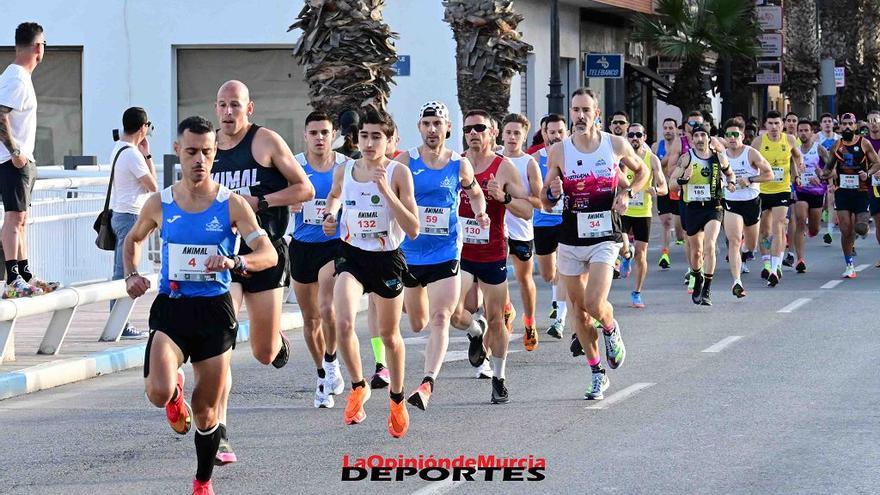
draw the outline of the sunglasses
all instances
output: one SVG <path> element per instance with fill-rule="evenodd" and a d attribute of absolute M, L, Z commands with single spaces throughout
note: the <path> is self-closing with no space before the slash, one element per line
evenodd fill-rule
<path fill-rule="evenodd" d="M 464 125 L 463 130 L 464 134 L 469 134 L 473 131 L 480 133 L 485 132 L 489 127 L 485 124 L 477 124 L 473 125 Z"/>
<path fill-rule="evenodd" d="M 738 138 L 742 135 L 740 132 L 736 131 L 725 132 L 725 137 L 732 138 Z"/>
<path fill-rule="evenodd" d="M 613 120 L 611 123 L 614 125 L 626 125 L 628 121 L 624 120 Z"/>
<path fill-rule="evenodd" d="M 641 132 L 629 132 L 627 135 L 628 138 L 641 138 L 645 135 Z"/>
<path fill-rule="evenodd" d="M 688 121 L 688 125 L 692 127 L 700 126 L 702 125 L 700 122 L 696 121 Z"/>

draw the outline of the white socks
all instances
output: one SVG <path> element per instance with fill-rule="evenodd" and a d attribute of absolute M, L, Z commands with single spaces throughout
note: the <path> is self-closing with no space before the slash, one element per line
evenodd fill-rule
<path fill-rule="evenodd" d="M 492 366 L 493 372 L 493 376 L 500 379 L 505 379 L 505 374 L 506 358 L 502 358 L 491 356 L 490 359 Z"/>

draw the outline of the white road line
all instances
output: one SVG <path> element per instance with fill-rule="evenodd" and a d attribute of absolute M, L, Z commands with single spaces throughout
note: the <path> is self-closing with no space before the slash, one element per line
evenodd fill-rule
<path fill-rule="evenodd" d="M 595 405 L 585 407 L 585 409 L 598 410 L 605 409 L 618 402 L 620 402 L 651 386 L 655 385 L 655 383 L 636 383 L 613 394 Z"/>
<path fill-rule="evenodd" d="M 842 283 L 843 279 L 838 279 L 840 280 L 832 280 L 826 283 L 819 288 L 823 289 L 831 289 Z"/>
<path fill-rule="evenodd" d="M 735 342 L 743 338 L 742 336 L 730 336 L 725 338 L 713 345 L 700 352 L 709 353 L 718 353 L 726 347 Z"/>
<path fill-rule="evenodd" d="M 446 479 L 446 480 L 429 485 L 414 492 L 412 495 L 438 495 L 449 492 L 457 486 L 464 482 L 463 480 L 458 481 L 454 481 L 451 479 Z"/>
<path fill-rule="evenodd" d="M 860 272 L 872 265 L 867 264 L 863 264 L 855 267 L 854 269 L 856 272 Z"/>
<path fill-rule="evenodd" d="M 791 313 L 797 309 L 811 301 L 811 298 L 799 298 L 788 305 L 777 311 L 777 313 Z"/>
<path fill-rule="evenodd" d="M 468 350 L 451 350 L 447 352 L 443 362 L 463 361 L 468 359 Z M 520 349 L 511 349 L 513 350 L 508 350 L 508 354 L 522 352 L 524 352 Z"/>

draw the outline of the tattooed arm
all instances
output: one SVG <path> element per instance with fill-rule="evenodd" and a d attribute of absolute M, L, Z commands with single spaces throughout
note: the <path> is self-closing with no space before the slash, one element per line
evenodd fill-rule
<path fill-rule="evenodd" d="M 0 105 L 0 142 L 11 152 L 16 149 L 18 149 L 18 145 L 14 140 L 11 129 L 10 114 L 12 108 L 6 106 Z M 27 163 L 27 158 L 20 155 L 17 157 L 12 157 L 13 165 L 18 168 L 24 167 Z"/>

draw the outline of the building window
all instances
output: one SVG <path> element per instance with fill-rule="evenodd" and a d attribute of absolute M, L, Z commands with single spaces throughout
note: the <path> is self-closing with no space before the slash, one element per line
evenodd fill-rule
<path fill-rule="evenodd" d="M 279 133 L 295 153 L 304 149 L 303 132 L 305 117 L 311 111 L 308 95 L 308 86 L 304 80 L 303 72 L 292 55 L 292 47 L 274 48 L 177 48 L 177 111 L 178 121 L 188 116 L 201 115 L 215 122 L 214 106 L 218 88 L 227 80 L 238 79 L 249 87 L 251 99 L 254 103 L 254 113 L 250 118 L 252 122 L 265 126 Z"/>
<path fill-rule="evenodd" d="M 35 158 L 38 165 L 61 165 L 65 155 L 82 155 L 82 47 L 49 47 L 46 51 L 44 59 L 34 71 L 32 78 L 38 102 Z M 0 47 L 0 70 L 3 70 L 14 61 L 15 55 L 14 47 Z"/>

